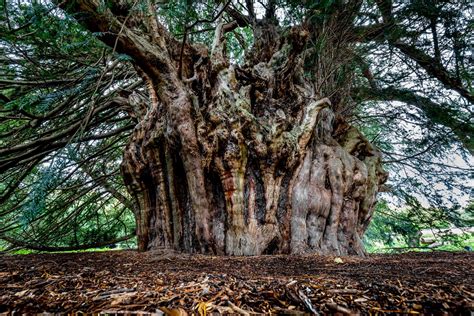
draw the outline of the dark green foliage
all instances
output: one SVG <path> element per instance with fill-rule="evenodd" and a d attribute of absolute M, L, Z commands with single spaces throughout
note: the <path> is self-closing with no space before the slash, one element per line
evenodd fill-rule
<path fill-rule="evenodd" d="M 427 250 L 454 250 L 458 251 L 463 250 L 467 246 L 473 247 L 474 239 L 474 234 L 468 230 L 474 225 L 473 221 L 472 204 L 463 210 L 459 209 L 442 210 L 438 209 L 430 209 L 424 208 L 414 201 L 413 205 L 405 206 L 404 208 L 396 210 L 390 208 L 389 204 L 385 200 L 378 203 L 376 211 L 365 237 L 365 243 L 369 251 L 374 252 L 384 251 L 389 252 Z M 459 228 L 465 232 L 456 234 L 449 229 L 454 226 Z M 424 242 L 424 239 L 429 240 L 429 242 Z M 425 232 L 424 237 L 422 232 Z"/>
<path fill-rule="evenodd" d="M 120 158 L 120 149 L 131 127 L 124 129 L 130 121 L 116 108 L 104 108 L 86 120 L 87 116 L 97 104 L 107 100 L 104 91 L 110 87 L 110 78 L 121 80 L 132 77 L 125 65 L 109 74 L 104 74 L 105 67 L 113 60 L 102 43 L 78 26 L 74 20 L 66 18 L 58 9 L 51 5 L 31 4 L 17 5 L 6 1 L 8 8 L 1 7 L 0 12 L 8 12 L 8 16 L 0 15 L 4 19 L 0 26 L 0 87 L 2 119 L 0 126 L 0 148 L 10 150 L 22 144 L 38 142 L 45 137 L 51 140 L 43 144 L 27 147 L 28 152 L 16 151 L 1 154 L 2 175 L 0 179 L 0 235 L 5 234 L 31 243 L 58 246 L 69 246 L 111 239 L 128 234 L 134 230 L 133 216 L 130 210 L 114 200 L 108 192 L 93 183 L 92 177 L 105 177 L 115 182 L 110 185 L 123 192 L 121 178 L 117 177 Z M 122 133 L 103 140 L 92 140 L 98 135 L 118 130 L 123 129 Z M 92 169 L 94 165 L 108 167 L 106 173 Z M 126 62 L 127 56 L 118 56 L 119 60 Z M 63 132 L 76 123 L 77 128 Z"/>

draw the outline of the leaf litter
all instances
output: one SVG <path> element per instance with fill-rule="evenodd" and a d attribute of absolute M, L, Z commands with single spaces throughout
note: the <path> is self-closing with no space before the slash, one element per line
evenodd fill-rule
<path fill-rule="evenodd" d="M 393 255 L 371 255 L 365 258 L 353 257 L 329 257 L 314 255 L 285 255 L 246 257 L 221 257 L 198 255 L 192 256 L 163 251 L 159 252 L 140 253 L 133 251 L 112 251 L 84 253 L 18 255 L 0 255 L 0 313 L 66 313 L 75 314 L 86 313 L 152 315 L 190 315 L 231 314 L 252 315 L 266 313 L 293 315 L 311 314 L 316 315 L 334 314 L 343 315 L 469 315 L 474 310 L 473 261 L 474 256 L 470 253 L 412 253 Z"/>

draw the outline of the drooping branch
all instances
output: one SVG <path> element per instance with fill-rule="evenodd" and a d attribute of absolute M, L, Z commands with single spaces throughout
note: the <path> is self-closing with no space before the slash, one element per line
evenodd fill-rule
<path fill-rule="evenodd" d="M 32 250 L 49 252 L 66 251 L 84 250 L 94 248 L 102 247 L 120 242 L 129 240 L 135 237 L 135 233 L 133 233 L 122 237 L 110 240 L 86 244 L 77 246 L 61 247 L 53 247 L 35 244 L 30 243 L 26 242 L 4 235 L 0 237 L 0 239 L 4 240 L 16 246 L 24 249 L 28 249 Z"/>
<path fill-rule="evenodd" d="M 0 79 L 0 88 L 19 86 L 34 86 L 38 88 L 43 87 L 55 86 L 59 84 L 69 83 L 73 83 L 76 81 L 73 79 L 68 79 L 46 80 L 31 81 L 21 80 L 12 80 Z"/>
<path fill-rule="evenodd" d="M 391 41 L 390 44 L 395 47 L 399 49 L 401 52 L 414 61 L 426 71 L 430 75 L 436 78 L 443 84 L 447 87 L 458 92 L 462 96 L 471 103 L 474 103 L 474 97 L 470 91 L 463 86 L 461 81 L 451 74 L 449 72 L 440 62 L 437 58 L 432 57 L 428 55 L 421 50 L 411 45 L 406 44 L 400 41 Z"/>
<path fill-rule="evenodd" d="M 0 148 L 0 172 L 3 172 L 14 166 L 26 163 L 38 157 L 43 157 L 53 151 L 66 145 L 75 137 L 81 141 L 96 140 L 116 135 L 132 128 L 131 125 L 116 128 L 115 130 L 94 135 L 78 135 L 78 132 L 85 127 L 83 124 L 83 119 L 79 119 L 69 124 L 68 128 L 60 129 L 54 133 L 48 132 L 36 139 L 26 143 L 22 143 L 15 146 L 10 145 Z M 119 112 L 113 107 L 122 107 L 128 104 L 128 100 L 121 97 L 116 97 L 111 100 L 91 110 L 91 115 L 95 115 L 111 109 L 116 112 Z M 96 126 L 109 117 L 105 117 L 94 120 L 87 123 L 88 127 Z M 112 115 L 116 113 L 112 112 Z"/>
<path fill-rule="evenodd" d="M 363 26 L 354 28 L 354 39 L 363 42 L 371 41 L 380 42 L 386 42 L 392 47 L 396 48 L 407 57 L 413 61 L 430 75 L 440 81 L 444 86 L 457 92 L 471 103 L 474 103 L 474 95 L 465 87 L 460 79 L 456 75 L 451 73 L 442 63 L 441 58 L 439 58 L 439 48 L 435 47 L 435 57 L 430 56 L 422 50 L 413 45 L 405 43 L 401 38 L 409 34 L 401 24 L 397 23 L 392 11 L 393 7 L 391 0 L 378 0 L 376 3 L 381 13 L 383 19 L 383 23 L 376 24 L 367 26 Z M 434 38 L 436 47 L 437 45 L 437 38 Z"/>
<path fill-rule="evenodd" d="M 17 178 L 7 185 L 3 192 L 0 196 L 0 204 L 4 203 L 13 193 L 24 179 L 26 178 L 36 165 L 41 159 L 42 158 L 37 158 L 37 159 L 27 165 L 27 166 L 24 170 L 20 171 L 20 175 Z"/>
<path fill-rule="evenodd" d="M 415 106 L 425 114 L 433 123 L 442 125 L 450 129 L 458 138 L 469 152 L 474 153 L 474 129 L 472 123 L 472 117 L 465 120 L 456 117 L 456 113 L 448 104 L 439 104 L 426 97 L 417 94 L 410 90 L 406 89 L 389 87 L 383 88 L 373 88 L 364 88 L 354 89 L 355 97 L 362 100 L 393 101 L 400 101 Z"/>
<path fill-rule="evenodd" d="M 93 181 L 99 185 L 113 196 L 117 200 L 130 210 L 135 213 L 138 211 L 137 205 L 118 190 L 110 184 L 107 180 L 107 176 L 101 176 L 95 175 L 93 170 L 89 166 L 82 164 L 81 168 Z"/>

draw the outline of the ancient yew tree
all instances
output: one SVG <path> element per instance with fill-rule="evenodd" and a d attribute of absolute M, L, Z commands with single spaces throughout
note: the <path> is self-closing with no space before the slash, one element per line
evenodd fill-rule
<path fill-rule="evenodd" d="M 100 56 L 96 63 L 83 52 L 45 52 L 34 69 L 51 68 L 70 60 L 61 70 L 62 76 L 37 78 L 30 66 L 28 76 L 0 81 L 5 114 L 18 119 L 2 132 L 10 136 L 8 141 L 2 140 L 0 170 L 6 173 L 4 203 L 17 194 L 4 213 L 20 208 L 26 196 L 18 193 L 26 177 L 39 165 L 56 166 L 50 157 L 59 151 L 64 159 L 75 163 L 58 169 L 70 171 L 69 188 L 92 182 L 97 194 L 76 208 L 101 207 L 101 196 L 106 193 L 134 213 L 139 251 L 166 248 L 192 253 L 250 255 L 285 253 L 364 254 L 362 238 L 372 216 L 377 196 L 388 176 L 382 165 L 382 154 L 362 133 L 354 121 L 360 103 L 369 100 L 394 100 L 416 105 L 435 124 L 441 124 L 472 153 L 472 128 L 461 114 L 442 116 L 443 106 L 401 85 L 378 82 L 367 61 L 370 44 L 379 46 L 378 51 L 396 51 L 469 104 L 474 99 L 461 74 L 463 47 L 458 47 L 456 67 L 446 66 L 443 43 L 439 44 L 435 33 L 439 16 L 428 17 L 408 6 L 404 7 L 389 0 L 367 1 L 220 1 L 205 3 L 141 0 L 126 1 L 68 0 L 45 5 L 41 12 L 76 28 L 76 36 L 94 41 L 92 56 Z M 46 112 L 13 103 L 21 88 L 47 90 L 40 97 L 75 88 L 73 92 L 58 97 Z M 404 15 L 423 18 L 414 22 L 424 35 L 429 29 L 436 43 L 433 53 L 419 48 L 410 38 L 418 35 L 405 22 Z M 10 40 L 23 34 L 23 25 L 6 26 Z M 99 168 L 93 159 L 103 154 L 105 167 Z M 79 147 L 83 142 L 94 148 L 83 154 Z M 101 67 L 99 73 L 92 75 L 85 68 Z M 120 173 L 108 174 L 117 164 L 120 159 Z M 6 6 L 4 10 L 12 15 L 16 8 Z M 73 213 L 64 220 L 71 221 L 80 213 Z M 14 137 L 29 130 L 28 138 Z M 17 69 L 27 68 L 20 59 Z M 85 176 L 79 178 L 72 165 Z M 23 44 L 33 48 L 38 42 Z M 80 198 L 71 193 L 70 201 Z M 29 98 L 28 105 L 38 102 Z M 175 25 L 180 18 L 181 28 Z"/>

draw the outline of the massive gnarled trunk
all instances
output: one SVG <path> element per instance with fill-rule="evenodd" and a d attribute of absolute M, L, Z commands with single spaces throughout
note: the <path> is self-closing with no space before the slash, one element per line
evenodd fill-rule
<path fill-rule="evenodd" d="M 154 103 L 141 119 L 126 150 L 123 167 L 126 182 L 138 203 L 137 226 L 139 249 L 144 250 L 164 247 L 190 252 L 212 253 L 232 255 L 251 255 L 281 253 L 299 253 L 364 254 L 361 238 L 369 222 L 378 189 L 386 176 L 381 167 L 380 155 L 355 128 L 340 122 L 336 124 L 330 100 L 318 95 L 311 80 L 305 79 L 300 69 L 298 51 L 290 41 L 301 41 L 307 34 L 302 29 L 294 32 L 284 45 L 268 61 L 238 69 L 220 62 L 219 56 L 212 56 L 208 65 L 195 67 L 194 79 L 184 82 L 172 77 L 174 89 L 167 104 Z"/>
<path fill-rule="evenodd" d="M 314 109 L 308 113 L 308 128 L 315 132 L 305 138 L 301 135 L 283 135 L 268 146 L 256 135 L 254 140 L 250 139 L 251 128 L 246 129 L 244 122 L 236 122 L 212 131 L 216 134 L 209 136 L 217 145 L 214 153 L 206 157 L 197 149 L 176 145 L 163 138 L 155 139 L 152 134 L 160 132 L 153 122 L 157 118 L 147 117 L 151 124 L 136 134 L 127 150 L 124 165 L 133 194 L 139 203 L 137 218 L 139 249 L 144 250 L 165 247 L 184 251 L 238 255 L 251 255 L 277 253 L 297 253 L 364 254 L 361 238 L 369 222 L 376 194 L 383 177 L 380 167 L 380 156 L 354 128 L 350 128 L 336 141 L 331 135 L 332 114 L 328 107 L 320 107 L 313 105 Z"/>
<path fill-rule="evenodd" d="M 138 72 L 148 85 L 149 102 L 130 101 L 138 123 L 125 151 L 122 167 L 125 182 L 137 205 L 136 218 L 139 250 L 144 251 L 159 248 L 170 248 L 191 253 L 210 253 L 232 255 L 251 255 L 285 253 L 363 254 L 362 236 L 370 220 L 379 187 L 386 179 L 379 152 L 353 127 L 344 122 L 340 109 L 344 98 L 326 95 L 322 86 L 334 79 L 338 64 L 327 57 L 328 62 L 319 57 L 320 69 L 325 67 L 326 75 L 308 76 L 305 67 L 305 56 L 315 53 L 306 45 L 314 29 L 297 25 L 284 33 L 268 20 L 254 23 L 255 44 L 242 66 L 231 65 L 225 55 L 225 31 L 237 25 L 219 23 L 211 50 L 175 41 L 155 20 L 144 17 L 141 33 L 135 33 L 106 13 L 91 9 L 95 1 L 75 1 L 74 11 L 88 11 L 90 16 L 83 22 L 90 30 L 107 32 L 102 39 L 117 50 L 130 55 Z M 121 35 L 107 37 L 114 32 Z M 124 24 L 131 20 L 123 19 Z"/>

